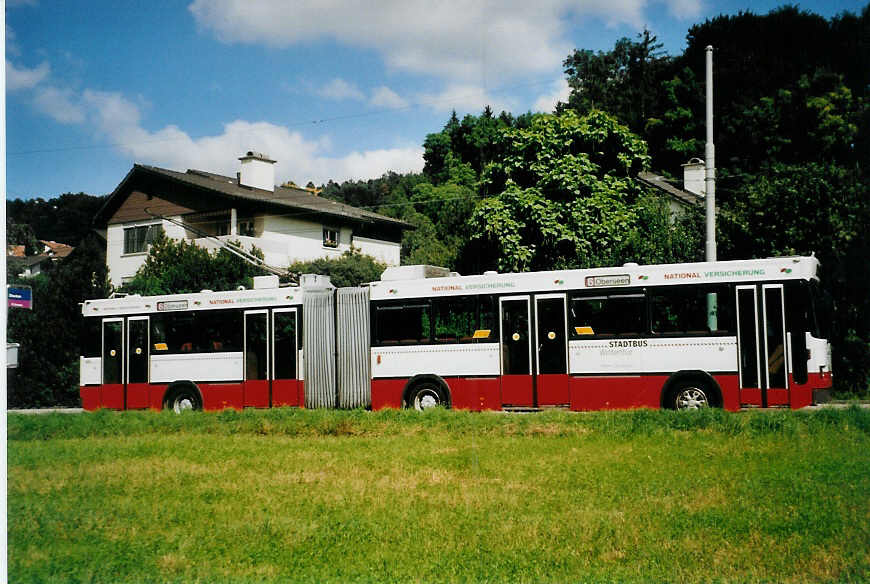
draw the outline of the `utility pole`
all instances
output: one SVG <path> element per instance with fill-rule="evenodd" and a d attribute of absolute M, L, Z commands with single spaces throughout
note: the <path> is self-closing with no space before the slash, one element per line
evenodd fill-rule
<path fill-rule="evenodd" d="M 715 233 L 715 149 L 713 139 L 713 47 L 708 45 L 705 50 L 706 54 L 706 129 L 705 162 L 706 246 L 705 261 L 716 261 L 717 257 Z"/>
<path fill-rule="evenodd" d="M 705 48 L 706 56 L 706 132 L 705 155 L 705 203 L 706 235 L 705 260 L 709 262 L 717 261 L 715 218 L 715 149 L 713 139 L 713 47 L 709 45 Z M 711 332 L 718 329 L 718 320 L 717 297 L 716 293 L 710 293 L 707 298 L 708 320 L 708 327 Z"/>

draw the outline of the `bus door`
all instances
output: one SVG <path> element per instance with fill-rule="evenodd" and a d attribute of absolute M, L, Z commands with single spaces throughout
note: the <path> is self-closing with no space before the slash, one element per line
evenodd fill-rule
<path fill-rule="evenodd" d="M 789 404 L 788 367 L 788 353 L 785 320 L 783 285 L 736 286 L 737 305 L 740 399 L 741 405 L 768 407 Z"/>
<path fill-rule="evenodd" d="M 244 311 L 244 364 L 243 407 L 270 407 L 270 369 L 268 359 L 269 355 L 268 310 Z"/>
<path fill-rule="evenodd" d="M 298 316 L 296 307 L 288 309 L 277 309 L 272 312 L 272 379 L 271 383 L 272 395 L 272 406 L 302 406 L 302 399 L 300 383 L 298 379 L 298 331 L 297 322 Z"/>
<path fill-rule="evenodd" d="M 530 407 L 535 405 L 534 387 L 532 373 L 532 358 L 530 308 L 530 296 L 513 296 L 500 298 L 501 348 L 501 400 L 503 405 L 512 406 L 526 406 Z"/>
<path fill-rule="evenodd" d="M 143 316 L 141 317 L 131 317 L 127 319 L 126 368 L 126 389 L 125 393 L 126 409 L 143 409 L 148 407 L 149 359 L 149 317 Z"/>
<path fill-rule="evenodd" d="M 125 400 L 124 391 L 124 318 L 109 318 L 102 321 L 102 379 L 100 395 L 100 406 L 104 408 L 123 409 Z"/>
<path fill-rule="evenodd" d="M 535 295 L 536 348 L 536 393 L 538 406 L 561 405 L 569 405 L 569 379 L 567 365 L 568 360 L 566 308 L 566 294 Z"/>

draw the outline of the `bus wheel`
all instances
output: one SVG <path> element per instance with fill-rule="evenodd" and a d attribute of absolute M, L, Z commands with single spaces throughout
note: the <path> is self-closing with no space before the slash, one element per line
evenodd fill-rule
<path fill-rule="evenodd" d="M 177 415 L 188 410 L 198 410 L 202 409 L 201 399 L 197 390 L 193 387 L 189 385 L 179 385 L 169 392 L 165 400 L 164 405 L 165 409 L 172 409 Z"/>
<path fill-rule="evenodd" d="M 434 408 L 446 406 L 447 400 L 442 389 L 434 381 L 425 381 L 415 386 L 411 391 L 409 398 L 409 405 L 418 411 L 422 411 Z"/>
<path fill-rule="evenodd" d="M 672 392 L 672 408 L 678 410 L 689 410 L 700 409 L 710 407 L 710 402 L 707 388 L 702 384 L 690 381 L 679 384 Z"/>

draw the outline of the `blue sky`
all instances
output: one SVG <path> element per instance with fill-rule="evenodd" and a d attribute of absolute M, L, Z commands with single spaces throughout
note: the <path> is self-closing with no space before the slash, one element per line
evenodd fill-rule
<path fill-rule="evenodd" d="M 252 148 L 276 158 L 276 179 L 302 183 L 374 178 L 389 170 L 404 172 L 422 169 L 422 143 L 427 133 L 440 131 L 453 108 L 461 115 L 480 112 L 487 103 L 497 112 L 550 111 L 557 99 L 568 96 L 561 63 L 573 48 L 608 50 L 620 36 L 634 37 L 646 25 L 673 55 L 682 52 L 688 27 L 715 15 L 749 9 L 762 14 L 782 2 L 689 0 L 473 0 L 344 2 L 340 0 L 87 1 L 6 0 L 7 198 L 52 197 L 65 192 L 111 193 L 135 162 L 179 170 L 193 168 L 235 175 L 239 156 Z M 800 7 L 829 17 L 845 10 L 858 13 L 866 1 L 802 2 Z"/>

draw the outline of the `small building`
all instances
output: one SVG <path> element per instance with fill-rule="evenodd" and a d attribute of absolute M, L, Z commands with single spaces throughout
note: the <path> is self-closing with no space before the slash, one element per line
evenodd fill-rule
<path fill-rule="evenodd" d="M 321 258 L 336 258 L 353 248 L 388 265 L 399 265 L 402 232 L 413 227 L 405 222 L 318 196 L 317 190 L 285 185 L 275 187 L 274 160 L 261 153 L 249 152 L 240 158 L 240 170 L 234 178 L 199 170 L 175 171 L 136 163 L 97 213 L 94 222 L 96 228 L 106 233 L 108 273 L 112 284 L 117 287 L 130 280 L 146 259 L 150 243 L 158 233 L 210 249 L 219 248 L 221 240 L 239 242 L 246 250 L 256 247 L 262 251 L 266 265 L 284 268 L 296 261 L 308 261 Z"/>
<path fill-rule="evenodd" d="M 650 172 L 640 172 L 637 179 L 643 184 L 656 190 L 665 196 L 673 215 L 681 214 L 687 209 L 697 205 L 702 205 L 705 199 L 705 167 L 704 162 L 697 158 L 693 158 L 683 165 L 683 182 L 680 186 L 660 175 Z"/>
<path fill-rule="evenodd" d="M 28 256 L 24 255 L 25 245 L 7 245 L 7 264 L 15 270 L 18 276 L 26 278 L 36 276 L 43 272 L 46 265 L 64 259 L 72 252 L 74 248 L 66 244 L 50 241 L 40 240 L 39 242 L 42 246 L 42 252 L 35 255 Z"/>

